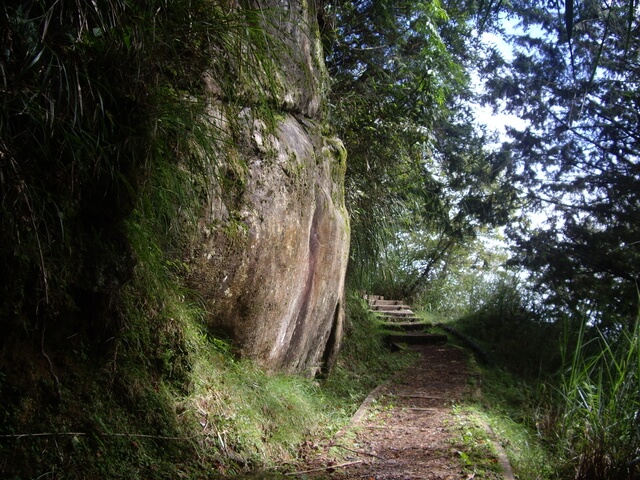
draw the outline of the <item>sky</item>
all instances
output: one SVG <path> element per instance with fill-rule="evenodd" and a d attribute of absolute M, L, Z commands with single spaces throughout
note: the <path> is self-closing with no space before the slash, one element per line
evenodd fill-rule
<path fill-rule="evenodd" d="M 508 138 L 506 131 L 506 126 L 514 127 L 522 130 L 526 128 L 527 122 L 516 115 L 498 111 L 494 112 L 492 107 L 487 105 L 479 105 L 477 104 L 472 107 L 478 123 L 482 125 L 486 125 L 488 133 L 497 133 L 497 142 L 488 145 L 489 148 L 494 148 L 498 149 Z M 488 45 L 496 47 L 508 63 L 513 59 L 513 50 L 504 37 L 492 32 L 484 32 L 481 37 L 483 42 Z M 528 212 L 528 216 L 534 228 L 545 228 L 549 217 L 549 212 Z M 524 33 L 522 29 L 518 27 L 515 20 L 503 19 L 503 26 L 507 34 L 518 33 Z M 478 74 L 476 78 L 472 78 L 474 85 L 477 85 L 479 89 L 483 89 L 483 83 Z M 529 34 L 533 33 L 535 36 L 535 32 L 528 31 Z M 499 229 L 502 235 L 503 229 Z"/>
<path fill-rule="evenodd" d="M 498 143 L 494 146 L 498 147 L 507 138 L 506 133 L 506 125 L 522 129 L 526 127 L 526 122 L 515 115 L 502 112 L 493 112 L 491 106 L 475 105 L 474 110 L 477 121 L 481 124 L 487 126 L 489 133 L 498 133 Z M 512 48 L 503 37 L 495 33 L 489 32 L 484 32 L 481 37 L 483 42 L 488 45 L 496 47 L 508 63 L 513 59 L 513 52 Z M 506 31 L 510 33 L 517 30 L 515 21 L 503 20 Z M 479 77 L 473 79 L 475 84 L 482 88 L 482 83 Z"/>

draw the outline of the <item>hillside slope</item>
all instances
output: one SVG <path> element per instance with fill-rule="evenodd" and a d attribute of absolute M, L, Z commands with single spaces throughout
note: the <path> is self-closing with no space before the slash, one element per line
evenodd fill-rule
<path fill-rule="evenodd" d="M 171 2 L 57 3 L 49 8 L 9 1 L 0 24 L 5 53 L 1 64 L 0 221 L 0 472 L 4 478 L 160 478 L 237 468 L 289 454 L 304 434 L 321 420 L 295 414 L 323 410 L 321 396 L 310 379 L 280 376 L 281 371 L 312 377 L 333 367 L 342 336 L 344 276 L 348 254 L 349 232 L 343 189 L 346 155 L 340 141 L 332 137 L 322 112 L 327 80 L 319 41 L 316 6 L 301 2 L 235 6 L 205 1 Z"/>

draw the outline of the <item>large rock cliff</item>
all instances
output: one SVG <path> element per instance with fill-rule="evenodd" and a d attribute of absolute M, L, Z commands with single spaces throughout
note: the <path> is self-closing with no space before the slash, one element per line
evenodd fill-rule
<path fill-rule="evenodd" d="M 314 6 L 302 0 L 290 0 L 261 6 L 263 25 L 278 51 L 265 71 L 257 64 L 250 75 L 270 77 L 270 87 L 256 95 L 246 95 L 240 107 L 231 105 L 214 74 L 208 79 L 211 98 L 211 115 L 217 129 L 226 133 L 219 146 L 225 153 L 223 163 L 211 166 L 217 177 L 199 225 L 199 234 L 193 246 L 192 263 L 192 283 L 205 299 L 210 329 L 231 335 L 242 355 L 255 359 L 266 368 L 312 375 L 331 368 L 338 350 L 342 334 L 344 277 L 348 259 L 349 225 L 344 203 L 344 180 L 346 153 L 340 140 L 323 134 L 322 96 L 327 84 Z M 258 79 L 253 85 L 265 85 Z"/>
<path fill-rule="evenodd" d="M 341 342 L 343 316 L 343 286 L 349 246 L 349 226 L 344 204 L 345 151 L 340 141 L 330 136 L 322 109 L 327 82 L 317 28 L 315 6 L 299 1 L 246 4 L 251 1 L 174 0 L 163 2 L 26 2 L 5 2 L 0 17 L 0 178 L 0 443 L 0 478 L 41 478 L 57 474 L 69 478 L 196 478 L 235 473 L 243 465 L 282 464 L 323 417 L 309 389 L 311 382 L 268 375 L 272 370 L 312 375 L 331 367 Z M 233 347 L 242 355 L 256 361 L 238 362 Z"/>

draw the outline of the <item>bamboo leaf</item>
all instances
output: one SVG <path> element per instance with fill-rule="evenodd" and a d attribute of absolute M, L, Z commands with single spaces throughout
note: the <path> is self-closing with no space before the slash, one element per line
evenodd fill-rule
<path fill-rule="evenodd" d="M 28 64 L 27 64 L 22 73 L 24 74 L 25 73 L 37 64 L 41 58 L 44 52 L 44 48 L 43 48 L 38 52 L 36 53 Z"/>

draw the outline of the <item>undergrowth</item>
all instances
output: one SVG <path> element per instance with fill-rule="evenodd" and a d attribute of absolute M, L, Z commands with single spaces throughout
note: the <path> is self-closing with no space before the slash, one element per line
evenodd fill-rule
<path fill-rule="evenodd" d="M 640 479 L 640 317 L 631 325 L 616 332 L 604 332 L 594 327 L 584 327 L 580 330 L 576 348 L 566 358 L 559 390 L 562 402 L 559 411 L 558 425 L 555 432 L 558 438 L 557 445 L 560 457 L 577 479 Z"/>
<path fill-rule="evenodd" d="M 265 12 L 205 0 L 82 2 L 6 2 L 0 16 L 0 180 L 0 406 L 0 477 L 5 478 L 206 478 L 289 461 L 306 434 L 337 422 L 324 392 L 311 380 L 267 374 L 247 361 L 236 361 L 227 344 L 206 334 L 202 302 L 181 282 L 189 266 L 181 259 L 192 234 L 204 196 L 220 173 L 224 152 L 214 148 L 228 140 L 209 120 L 208 79 L 217 82 L 217 95 L 226 100 L 230 111 L 254 102 L 264 109 L 273 109 L 273 60 L 281 52 L 261 27 Z"/>
<path fill-rule="evenodd" d="M 476 310 L 449 324 L 459 329 L 490 351 L 493 364 L 483 366 L 482 402 L 481 407 L 493 429 L 503 442 L 518 478 L 527 479 L 633 479 L 640 478 L 640 429 L 639 425 L 640 331 L 637 320 L 619 328 L 602 331 L 585 320 L 561 318 L 554 321 L 540 321 L 530 309 L 525 308 L 515 286 L 503 284 Z"/>
<path fill-rule="evenodd" d="M 4 437 L 0 438 L 0 470 L 5 478 L 199 478 L 234 475 L 253 470 L 287 471 L 293 468 L 299 447 L 310 435 L 329 436 L 346 423 L 368 391 L 412 358 L 387 351 L 375 329 L 375 321 L 355 295 L 349 299 L 345 345 L 333 375 L 321 382 L 300 377 L 266 373 L 250 361 L 235 359 L 230 345 L 209 335 L 202 322 L 204 311 L 190 292 L 180 287 L 173 265 L 162 263 L 161 257 L 150 254 L 136 269 L 135 277 L 125 293 L 125 302 L 139 302 L 138 288 L 150 290 L 144 305 L 135 305 L 139 315 L 129 316 L 108 357 L 99 362 L 91 358 L 83 346 L 78 344 L 73 353 L 85 357 L 86 363 L 69 361 L 69 370 L 59 374 L 63 401 L 44 409 L 41 403 L 25 394 L 13 405 L 3 404 Z M 148 245 L 150 253 L 161 251 L 156 246 Z M 0 383 L 4 395 L 6 385 Z"/>
<path fill-rule="evenodd" d="M 370 390 L 389 377 L 395 372 L 407 366 L 414 358 L 412 354 L 408 352 L 400 355 L 394 354 L 385 346 L 381 334 L 383 330 L 363 299 L 358 293 L 350 292 L 346 308 L 347 320 L 345 327 L 345 337 L 338 362 L 325 384 L 325 388 L 333 395 L 339 398 L 352 399 L 346 404 L 351 408 L 356 408 L 361 400 L 367 395 Z"/>
<path fill-rule="evenodd" d="M 502 479 L 502 468 L 496 459 L 497 454 L 491 437 L 482 424 L 483 420 L 479 412 L 469 406 L 454 405 L 452 409 L 453 423 L 450 427 L 454 434 L 451 443 L 468 478 Z"/>
<path fill-rule="evenodd" d="M 547 392 L 536 387 L 534 383 L 525 381 L 502 369 L 485 366 L 481 369 L 482 377 L 482 396 L 474 402 L 476 412 L 491 428 L 507 454 L 515 475 L 521 480 L 542 480 L 560 478 L 556 475 L 557 461 L 547 439 L 549 423 L 553 414 L 548 404 Z"/>

